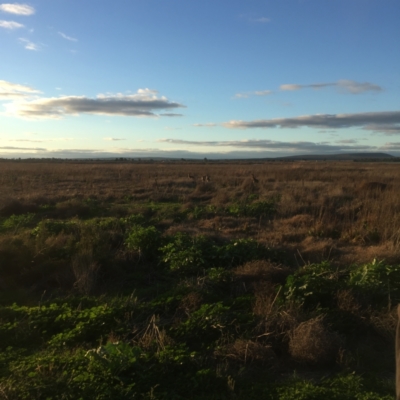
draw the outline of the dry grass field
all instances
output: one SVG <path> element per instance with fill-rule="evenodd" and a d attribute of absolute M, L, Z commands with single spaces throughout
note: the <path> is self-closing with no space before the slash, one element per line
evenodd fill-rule
<path fill-rule="evenodd" d="M 300 265 L 327 260 L 337 263 L 367 262 L 375 258 L 383 259 L 396 263 L 400 262 L 400 166 L 396 163 L 301 162 L 279 162 L 226 164 L 208 163 L 53 163 L 5 162 L 0 165 L 0 213 L 7 215 L 29 212 L 42 205 L 55 204 L 61 216 L 73 217 L 81 212 L 85 200 L 93 200 L 108 204 L 122 214 L 134 211 L 137 203 L 148 201 L 178 203 L 184 209 L 190 209 L 200 205 L 220 205 L 244 201 L 250 196 L 262 199 L 279 198 L 279 206 L 273 219 L 250 219 L 238 221 L 229 217 L 211 216 L 205 220 L 188 220 L 178 224 L 170 224 L 173 229 L 190 229 L 199 233 L 227 236 L 253 237 L 260 241 L 287 249 L 288 254 Z M 202 182 L 202 176 L 210 176 L 210 182 Z M 252 173 L 258 181 L 253 183 Z"/>
<path fill-rule="evenodd" d="M 394 352 L 395 306 L 400 299 L 400 166 L 396 163 L 328 162 L 147 162 L 129 161 L 89 162 L 1 161 L 0 166 L 0 318 L 4 368 L 0 380 L 0 398 L 56 398 L 60 391 L 67 393 L 64 398 L 85 398 L 95 386 L 104 395 L 90 398 L 210 398 L 244 398 L 295 399 L 301 392 L 304 399 L 390 399 L 394 391 Z M 199 389 L 196 396 L 188 395 L 188 380 Z M 89 375 L 74 376 L 78 363 Z M 138 379 L 140 368 L 151 371 Z M 16 384 L 26 375 L 30 378 L 22 385 Z M 170 387 L 171 373 L 177 383 Z M 135 375 L 135 388 L 128 386 Z"/>

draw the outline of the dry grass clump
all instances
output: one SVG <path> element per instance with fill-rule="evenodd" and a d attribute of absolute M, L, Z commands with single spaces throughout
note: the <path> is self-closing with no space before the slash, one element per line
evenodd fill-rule
<path fill-rule="evenodd" d="M 338 309 L 353 314 L 358 314 L 361 307 L 361 306 L 354 295 L 351 289 L 343 289 L 343 290 L 339 290 L 336 294 L 337 303 Z"/>
<path fill-rule="evenodd" d="M 291 271 L 288 267 L 277 265 L 267 260 L 254 260 L 236 268 L 233 272 L 236 277 L 240 280 L 246 282 L 254 282 L 267 281 L 273 284 L 284 284 L 287 277 Z"/>
<path fill-rule="evenodd" d="M 331 330 L 324 322 L 323 315 L 301 323 L 290 332 L 289 337 L 289 353 L 298 362 L 316 365 L 322 365 L 333 364 L 336 360 L 340 348 L 341 348 L 343 340 L 339 334 Z"/>
<path fill-rule="evenodd" d="M 232 199 L 228 192 L 225 190 L 220 190 L 216 192 L 212 200 L 212 203 L 218 205 L 224 205 L 232 201 Z"/>
<path fill-rule="evenodd" d="M 394 337 L 393 335 L 396 330 L 397 320 L 397 307 L 393 307 L 390 311 L 390 309 L 386 312 L 373 312 L 370 316 L 370 322 L 374 330 L 378 333 L 380 337 L 386 338 L 387 343 L 393 343 Z"/>
<path fill-rule="evenodd" d="M 242 364 L 254 363 L 258 363 L 263 365 L 268 364 L 273 364 L 276 358 L 276 355 L 271 346 L 262 344 L 251 340 L 238 339 L 231 343 L 226 346 L 221 350 L 216 351 L 216 355 L 223 355 L 227 358 L 241 363 Z"/>
<path fill-rule="evenodd" d="M 192 291 L 182 298 L 179 308 L 183 311 L 188 315 L 189 315 L 193 312 L 198 310 L 200 307 L 203 301 L 203 297 L 199 292 L 193 291 Z"/>
<path fill-rule="evenodd" d="M 290 227 L 293 228 L 298 228 L 312 225 L 314 219 L 311 215 L 307 214 L 297 214 L 293 216 L 282 221 Z"/>
<path fill-rule="evenodd" d="M 291 270 L 287 267 L 278 265 L 266 260 L 256 260 L 243 264 L 232 271 L 236 281 L 236 285 L 235 289 L 237 293 L 250 291 L 254 292 L 254 296 L 253 314 L 260 316 L 265 316 L 271 313 L 275 302 L 279 293 L 277 290 L 277 285 L 283 285 Z"/>
<path fill-rule="evenodd" d="M 74 287 L 78 290 L 79 293 L 87 295 L 92 294 L 95 288 L 97 281 L 99 269 L 99 265 L 94 258 L 93 251 L 91 248 L 83 248 L 78 252 L 74 254 L 71 261 L 73 273 L 74 273 L 75 279 Z"/>
<path fill-rule="evenodd" d="M 278 295 L 279 295 L 279 291 L 276 290 L 276 285 L 272 284 L 269 282 L 261 281 L 253 284 L 255 298 L 253 306 L 253 313 L 258 316 L 270 318 L 274 310 L 274 306 Z"/>
<path fill-rule="evenodd" d="M 382 192 L 382 191 L 393 188 L 392 187 L 392 185 L 380 182 L 364 182 L 356 189 L 360 192 L 364 193 L 368 191 Z"/>
<path fill-rule="evenodd" d="M 173 340 L 169 337 L 164 329 L 160 325 L 160 319 L 155 315 L 153 315 L 148 322 L 146 326 L 136 330 L 134 334 L 133 342 L 137 344 L 144 349 L 150 349 L 155 347 L 159 351 L 164 350 L 166 346 L 173 344 Z"/>
<path fill-rule="evenodd" d="M 241 189 L 246 192 L 250 192 L 252 193 L 257 192 L 259 188 L 258 184 L 254 183 L 253 179 L 250 177 L 248 178 L 247 178 L 242 182 Z"/>

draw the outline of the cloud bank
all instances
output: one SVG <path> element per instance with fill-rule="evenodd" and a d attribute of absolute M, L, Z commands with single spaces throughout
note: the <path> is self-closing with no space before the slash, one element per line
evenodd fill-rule
<path fill-rule="evenodd" d="M 193 158 L 202 159 L 205 157 L 212 159 L 265 158 L 271 157 L 272 158 L 290 155 L 325 154 L 345 154 L 359 151 L 368 152 L 386 152 L 396 156 L 400 156 L 400 142 L 385 143 L 383 146 L 342 146 L 326 144 L 321 144 L 309 142 L 283 142 L 257 143 L 257 146 L 252 146 L 258 141 L 247 141 L 250 146 L 239 149 L 243 145 L 242 141 L 233 151 L 216 150 L 210 151 L 193 151 L 177 149 L 169 150 L 154 148 L 137 149 L 133 148 L 93 149 L 55 149 L 14 147 L 10 146 L 0 147 L 0 157 L 20 157 L 49 158 L 53 157 L 58 158 L 99 158 L 116 157 L 139 158 L 152 158 L 161 157 L 178 159 L 183 158 L 188 159 Z M 203 146 L 203 142 L 191 142 L 195 145 Z"/>
<path fill-rule="evenodd" d="M 37 93 L 39 93 L 40 92 L 36 90 L 29 86 L 22 85 L 9 82 L 4 80 L 0 80 L 0 99 L 3 98 L 7 99 L 10 98 L 25 98 L 33 95 Z"/>
<path fill-rule="evenodd" d="M 340 92 L 354 94 L 358 94 L 366 92 L 380 92 L 384 89 L 378 85 L 368 82 L 364 82 L 362 83 L 351 80 L 343 80 L 331 83 L 316 83 L 303 85 L 301 84 L 284 84 L 280 86 L 280 91 L 295 91 L 303 89 L 310 89 L 318 90 L 327 87 L 336 87 Z"/>
<path fill-rule="evenodd" d="M 30 119 L 56 119 L 71 115 L 87 114 L 100 115 L 146 117 L 156 117 L 164 115 L 171 116 L 181 114 L 166 113 L 168 114 L 160 114 L 159 111 L 186 107 L 183 105 L 169 100 L 163 96 L 158 96 L 157 91 L 146 89 L 139 89 L 136 94 L 100 94 L 95 98 L 91 98 L 84 96 L 67 96 L 44 98 L 40 98 L 29 101 L 15 101 L 11 103 L 5 104 L 6 110 L 6 115 L 15 116 Z"/>
<path fill-rule="evenodd" d="M 335 87 L 339 93 L 359 94 L 367 92 L 375 92 L 375 93 L 383 91 L 384 89 L 378 85 L 368 82 L 358 82 L 351 80 L 347 80 L 343 79 L 336 82 L 321 83 L 303 84 L 286 84 L 280 85 L 279 90 L 282 91 L 296 91 L 306 89 L 310 89 L 319 90 L 328 87 Z M 234 98 L 247 98 L 251 96 L 263 96 L 270 95 L 274 93 L 272 90 L 261 90 L 257 91 L 242 92 L 235 94 Z"/>
<path fill-rule="evenodd" d="M 18 15 L 27 16 L 31 15 L 35 13 L 35 9 L 33 7 L 26 4 L 14 3 L 13 4 L 9 3 L 2 3 L 4 4 L 0 4 L 0 11 L 4 12 Z"/>
<path fill-rule="evenodd" d="M 359 127 L 368 130 L 373 130 L 377 132 L 387 133 L 388 131 L 395 132 L 399 129 L 400 119 L 400 111 L 389 111 L 385 112 L 374 112 L 347 114 L 323 114 L 309 115 L 290 118 L 282 118 L 248 121 L 234 120 L 221 124 L 227 128 L 240 128 L 244 129 L 251 128 L 300 128 L 305 127 L 322 129 L 329 128 L 339 129 L 346 128 Z"/>
<path fill-rule="evenodd" d="M 250 140 L 228 141 L 196 141 L 173 139 L 160 139 L 157 141 L 177 145 L 185 145 L 207 147 L 226 147 L 248 149 L 276 151 L 281 151 L 293 153 L 327 153 L 350 152 L 368 151 L 377 150 L 377 146 L 359 145 L 353 145 L 349 146 L 348 144 L 354 144 L 357 142 L 349 141 L 343 141 L 343 144 L 331 144 L 328 142 L 317 143 L 313 142 L 299 141 L 294 141 L 288 142 L 268 140 Z"/>

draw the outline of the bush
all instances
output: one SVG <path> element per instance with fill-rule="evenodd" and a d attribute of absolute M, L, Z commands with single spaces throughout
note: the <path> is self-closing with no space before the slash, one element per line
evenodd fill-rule
<path fill-rule="evenodd" d="M 251 203 L 246 202 L 233 204 L 228 206 L 226 210 L 228 214 L 238 217 L 253 217 L 257 218 L 264 217 L 268 218 L 272 217 L 275 213 L 277 209 L 277 204 L 278 200 L 276 197 L 271 199 L 262 201 L 258 201 Z"/>
<path fill-rule="evenodd" d="M 138 253 L 140 257 L 144 257 L 150 259 L 156 257 L 158 248 L 159 248 L 161 240 L 161 234 L 154 226 L 144 227 L 140 225 L 134 225 L 131 229 L 128 237 L 125 242 L 127 248 L 134 251 Z"/>
<path fill-rule="evenodd" d="M 2 223 L 2 228 L 5 229 L 16 229 L 20 228 L 29 227 L 32 223 L 33 220 L 35 216 L 36 215 L 32 213 L 28 213 L 26 214 L 16 215 L 12 215 Z"/>
<path fill-rule="evenodd" d="M 232 241 L 220 249 L 220 256 L 222 261 L 230 266 L 236 266 L 244 263 L 249 261 L 266 258 L 269 254 L 268 249 L 261 245 L 253 239 L 239 239 Z"/>
<path fill-rule="evenodd" d="M 335 293 L 344 286 L 344 282 L 341 276 L 336 269 L 331 266 L 328 262 L 322 262 L 324 263 L 307 265 L 301 268 L 286 279 L 286 283 L 284 287 L 284 294 L 287 300 L 303 303 L 305 307 L 312 308 L 317 306 L 328 307 L 333 306 Z"/>
<path fill-rule="evenodd" d="M 394 303 L 398 303 L 400 300 L 400 265 L 391 266 L 382 261 L 372 260 L 374 262 L 353 268 L 353 269 L 350 273 L 348 284 L 355 292 L 360 294 L 364 299 L 371 303 L 385 304 L 385 302 Z"/>
<path fill-rule="evenodd" d="M 77 233 L 79 230 L 79 225 L 77 221 L 73 220 L 67 221 L 63 221 L 48 219 L 41 221 L 31 232 L 32 236 L 39 237 L 37 236 L 45 237 L 57 235 L 63 232 L 67 234 L 72 233 Z"/>
<path fill-rule="evenodd" d="M 162 255 L 162 260 L 169 265 L 170 270 L 175 271 L 179 271 L 187 273 L 200 273 L 204 268 L 211 267 L 217 258 L 218 257 L 217 250 L 218 250 L 213 241 L 204 236 L 200 236 L 192 237 L 183 233 L 178 233 L 173 236 L 171 242 L 160 248 Z"/>

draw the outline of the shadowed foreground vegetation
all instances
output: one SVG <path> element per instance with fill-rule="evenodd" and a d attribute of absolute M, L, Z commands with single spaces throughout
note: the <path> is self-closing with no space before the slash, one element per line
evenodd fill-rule
<path fill-rule="evenodd" d="M 395 307 L 400 300 L 400 188 L 397 164 L 304 162 L 251 164 L 189 163 L 34 163 L 9 161 L 0 163 L 0 398 L 9 399 L 342 399 L 392 399 L 394 395 L 394 334 L 396 322 Z"/>

